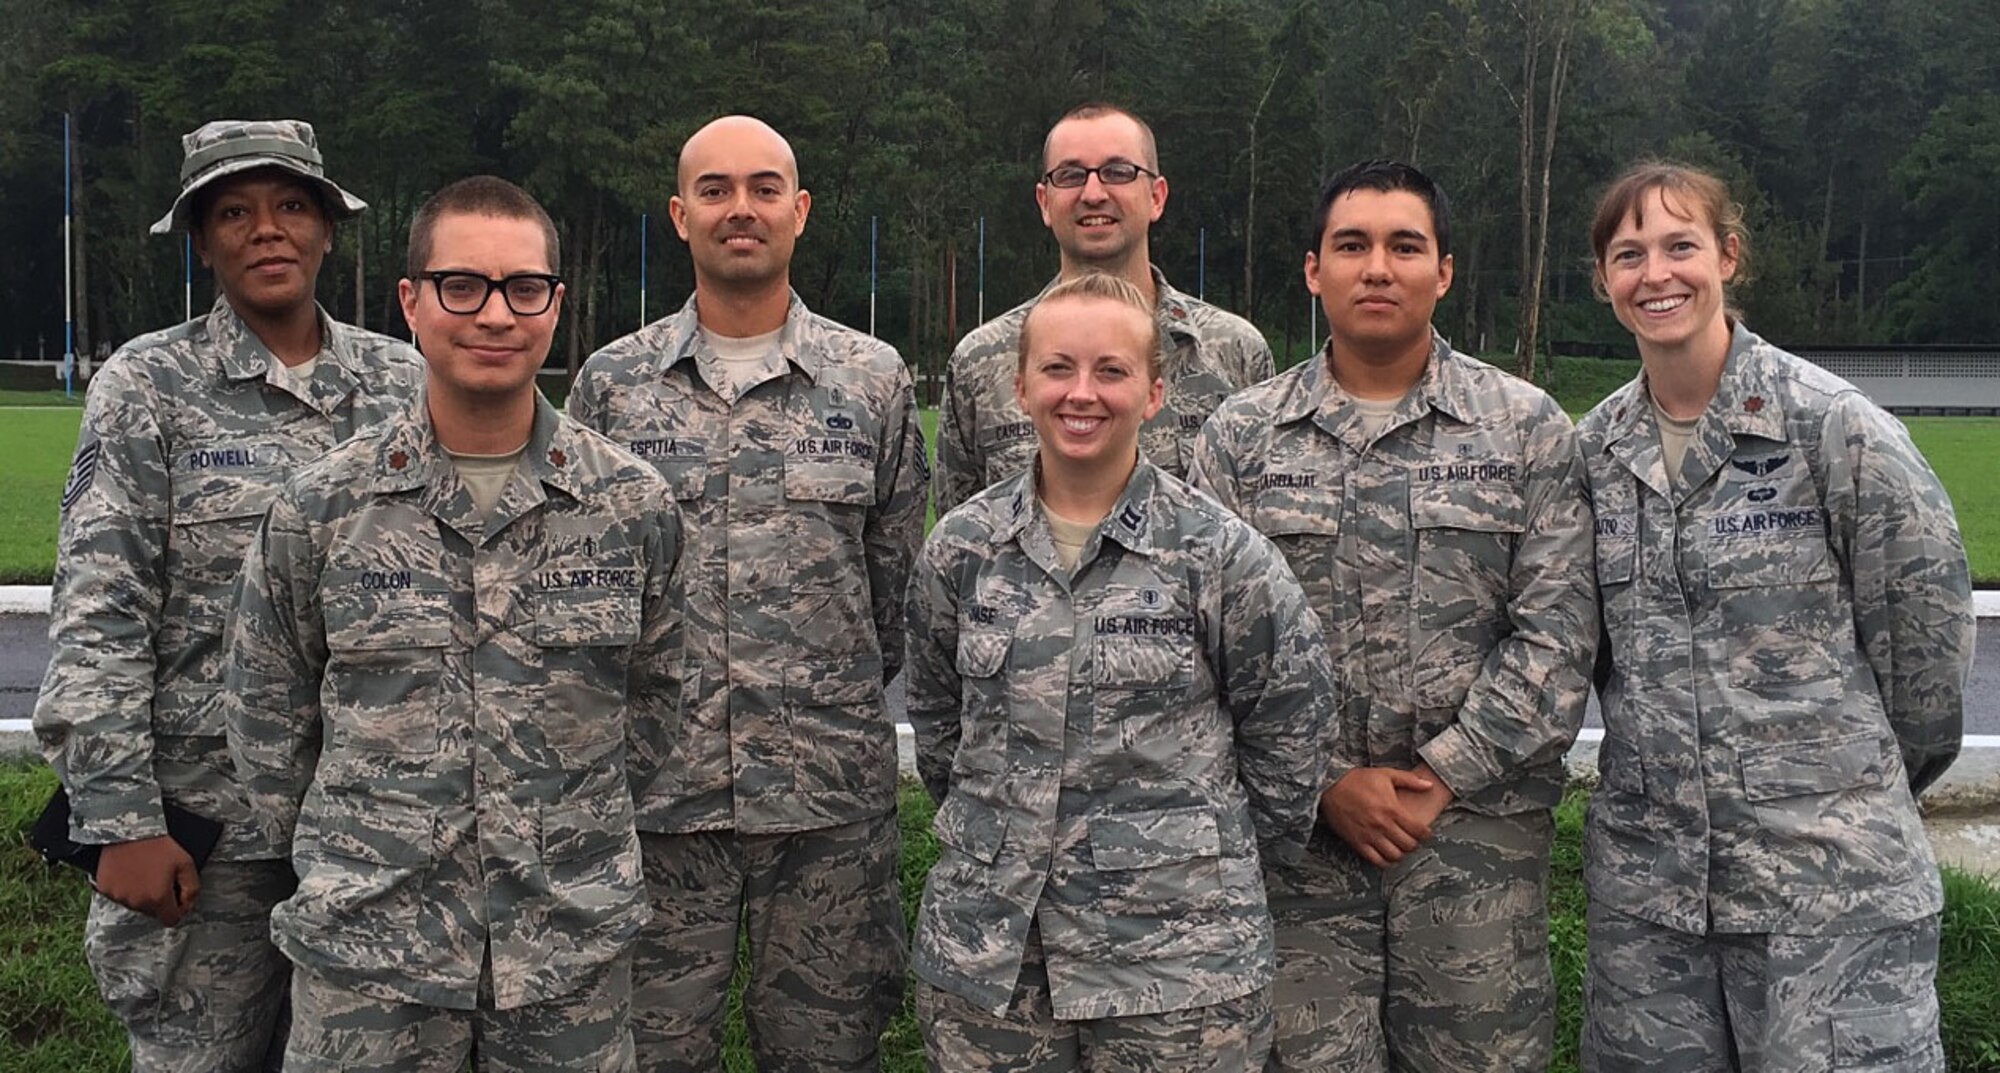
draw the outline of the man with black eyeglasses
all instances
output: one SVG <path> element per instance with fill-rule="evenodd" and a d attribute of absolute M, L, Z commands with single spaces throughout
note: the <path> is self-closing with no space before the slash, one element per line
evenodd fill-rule
<path fill-rule="evenodd" d="M 471 1055 L 475 1071 L 628 1071 L 636 1068 L 630 1029 L 631 942 L 648 915 L 633 798 L 657 776 L 678 717 L 681 622 L 679 512 L 654 469 L 559 413 L 534 387 L 561 310 L 557 233 L 542 207 L 512 183 L 485 175 L 447 185 L 415 214 L 399 299 L 429 369 L 421 401 L 301 471 L 276 498 L 249 557 L 229 650 L 230 746 L 255 812 L 270 817 L 291 849 L 299 889 L 271 913 L 273 939 L 295 968 L 287 1071 L 457 1072 Z"/>
<path fill-rule="evenodd" d="M 1166 385 L 1163 406 L 1141 429 L 1141 450 L 1148 461 L 1177 476 L 1185 475 L 1194 437 L 1209 414 L 1226 396 L 1275 374 L 1269 344 L 1249 321 L 1173 289 L 1149 258 L 1149 228 L 1161 215 L 1168 193 L 1151 128 L 1134 114 L 1110 104 L 1090 103 L 1071 109 L 1047 134 L 1035 201 L 1060 250 L 1059 281 L 1091 270 L 1129 280 L 1155 307 L 1161 342 L 1159 368 Z M 940 517 L 986 486 L 1028 469 L 1035 452 L 1035 431 L 1015 401 L 1014 384 L 1021 326 L 1040 295 L 973 330 L 956 347 L 947 366 L 945 396 L 940 406 L 936 512 Z"/>

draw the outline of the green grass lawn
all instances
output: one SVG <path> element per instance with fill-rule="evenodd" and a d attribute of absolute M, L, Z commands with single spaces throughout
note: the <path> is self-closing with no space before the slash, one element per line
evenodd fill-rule
<path fill-rule="evenodd" d="M 53 571 L 58 505 L 77 437 L 81 411 L 0 408 L 0 584 L 47 583 Z"/>
<path fill-rule="evenodd" d="M 53 776 L 40 764 L 0 763 L 0 895 L 0 1069 L 22 1073 L 108 1073 L 125 1068 L 123 1037 L 99 1001 L 83 960 L 80 931 L 86 906 L 85 887 L 77 875 L 44 865 L 24 845 L 25 832 L 54 784 Z M 1979 877 L 1947 871 L 1939 987 L 1943 1010 L 1942 1031 L 1951 1071 L 2000 1071 L 2000 890 Z M 1583 796 L 1574 792 L 1559 810 L 1551 901 L 1551 948 L 1558 989 L 1557 1071 L 1574 1071 L 1584 946 L 1580 843 Z M 926 872 L 936 859 L 936 844 L 930 832 L 931 806 L 921 791 L 907 784 L 901 797 L 902 883 L 906 914 L 913 923 Z M 884 1069 L 890 1073 L 915 1073 L 924 1067 L 910 998 L 906 992 L 903 1012 L 893 1021 L 884 1040 Z M 724 1067 L 733 1073 L 751 1073 L 740 1016 L 734 1003 Z"/>

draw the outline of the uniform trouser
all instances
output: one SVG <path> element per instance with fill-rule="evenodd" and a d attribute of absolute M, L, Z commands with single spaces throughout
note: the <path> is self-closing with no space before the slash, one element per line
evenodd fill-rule
<path fill-rule="evenodd" d="M 1589 908 L 1581 1061 L 1584 1071 L 1667 1073 L 1806 1073 L 1849 1068 L 1904 1073 L 1944 1070 L 1935 987 L 1939 942 L 1938 919 L 1933 916 L 1883 930 L 1856 934 L 1687 934 L 1593 904 Z"/>
<path fill-rule="evenodd" d="M 761 1073 L 836 1073 L 877 1069 L 880 1034 L 900 1004 L 908 949 L 898 878 L 898 830 L 894 811 L 867 820 L 819 830 L 781 835 L 742 835 L 729 831 L 641 835 L 645 872 L 654 914 L 635 944 L 633 1025 L 640 1063 L 648 1073 L 710 1073 L 719 1068 L 728 992 L 736 961 L 739 923 L 747 933 L 750 971 L 742 1002 L 751 1050 Z"/>
<path fill-rule="evenodd" d="M 1266 870 L 1280 960 L 1274 993 L 1275 1037 L 1271 1071 L 1386 1070 L 1456 1073 L 1547 1069 L 1554 1045 L 1554 988 L 1548 953 L 1548 868 L 1554 826 L 1548 811 L 1489 817 L 1453 807 L 1434 822 L 1432 837 L 1388 869 L 1377 870 L 1356 856 L 1327 827 L 1319 827 L 1301 864 Z"/>
<path fill-rule="evenodd" d="M 1258 1073 L 1272 1042 L 1268 987 L 1213 1004 L 1155 1014 L 1063 1021 L 1054 1017 L 1043 949 L 1036 929 L 1031 927 L 1021 971 L 1007 1009 L 999 1014 L 920 980 L 917 985 L 917 1016 L 930 1073 Z"/>
<path fill-rule="evenodd" d="M 285 1060 L 284 1073 L 459 1073 L 470 1056 L 473 1073 L 632 1073 L 636 1068 L 629 1026 L 631 983 L 628 953 L 590 972 L 573 992 L 545 1001 L 505 1010 L 493 1009 L 490 980 L 482 981 L 477 1010 L 452 1009 L 379 998 L 351 990 L 301 967 L 293 976 L 293 1028 Z"/>
<path fill-rule="evenodd" d="M 288 861 L 211 861 L 200 873 L 200 888 L 192 908 L 173 929 L 98 895 L 93 897 L 85 930 L 86 957 L 105 1002 L 127 1029 L 135 1073 L 244 1073 L 276 1067 L 284 1047 L 284 1016 L 290 965 L 269 941 L 270 908 L 291 894 L 296 882 Z"/>

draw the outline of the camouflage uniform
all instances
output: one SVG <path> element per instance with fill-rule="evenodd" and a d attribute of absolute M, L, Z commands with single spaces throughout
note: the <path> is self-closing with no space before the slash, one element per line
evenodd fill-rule
<path fill-rule="evenodd" d="M 946 397 L 939 411 L 938 479 L 935 491 L 937 516 L 941 517 L 984 487 L 1024 471 L 1036 448 L 1035 431 L 1014 397 L 1020 330 L 1040 295 L 971 331 L 955 348 L 946 370 Z M 1156 267 L 1152 272 L 1161 342 L 1160 368 L 1166 387 L 1162 409 L 1141 428 L 1141 447 L 1146 458 L 1177 477 L 1185 475 L 1192 443 L 1203 422 L 1228 395 L 1273 376 L 1275 364 L 1267 342 L 1249 321 L 1173 289 Z"/>
<path fill-rule="evenodd" d="M 1301 865 L 1267 870 L 1279 946 L 1275 1069 L 1513 1070 L 1546 1067 L 1553 1043 L 1554 989 L 1548 960 L 1546 895 L 1553 808 L 1565 785 L 1562 759 L 1582 720 L 1598 623 L 1581 467 L 1570 422 L 1548 395 L 1435 339 L 1426 371 L 1374 437 L 1322 357 L 1230 399 L 1212 417 L 1196 444 L 1193 479 L 1279 544 L 1326 629 L 1342 685 L 1326 787 L 1357 766 L 1409 768 L 1426 761 L 1455 795 L 1427 842 L 1385 870 L 1368 865 L 1328 828 L 1319 828 Z"/>
<path fill-rule="evenodd" d="M 753 1048 L 764 1071 L 876 1069 L 879 1034 L 900 1001 L 906 942 L 897 881 L 895 734 L 883 701 L 883 686 L 900 668 L 902 645 L 901 599 L 924 520 L 926 464 L 908 371 L 892 347 L 810 313 L 794 295 L 780 339 L 787 370 L 730 402 L 709 386 L 715 360 L 699 329 L 694 304 L 602 349 L 587 362 L 569 398 L 569 412 L 657 466 L 680 504 L 688 526 L 686 719 L 670 777 L 639 802 L 649 888 L 656 911 L 635 952 L 635 1038 L 646 1069 L 712 1071 L 717 1066 L 740 921 L 751 939 L 751 975 L 743 998 Z"/>
<path fill-rule="evenodd" d="M 1014 1069 L 1031 1051 L 1085 1045 L 1070 1069 L 1188 1069 L 1201 1022 L 1235 1026 L 1236 1070 L 1260 1069 L 1269 1034 L 1265 991 L 1273 972 L 1272 930 L 1258 863 L 1296 858 L 1311 827 L 1330 726 L 1332 685 L 1325 644 L 1298 584 L 1271 543 L 1176 478 L 1141 460 L 1120 499 L 1082 550 L 1074 576 L 1061 567 L 1028 472 L 986 489 L 938 524 L 925 547 L 909 599 L 909 717 L 916 733 L 918 771 L 935 801 L 940 857 L 929 876 L 915 936 L 915 972 L 935 990 L 923 1028 L 933 1069 Z M 1091 1056 L 1090 1039 L 1127 1041 Z"/>
<path fill-rule="evenodd" d="M 1825 1069 L 1828 1058 L 1902 1070 L 1940 1067 L 1933 974 L 1941 884 L 1913 798 L 1955 759 L 1973 634 L 1966 560 L 1947 495 L 1900 425 L 1847 383 L 1778 349 L 1736 325 L 1721 382 L 1690 443 L 1679 487 L 1669 484 L 1643 376 L 1604 401 L 1582 421 L 1581 441 L 1590 481 L 1607 642 L 1597 669 L 1607 728 L 1584 843 L 1586 885 L 1592 901 L 1584 1056 L 1587 1069 Z M 1680 994 L 1636 1002 L 1627 992 L 1672 975 Z"/>
<path fill-rule="evenodd" d="M 437 1008 L 480 1035 L 482 1060 L 502 1058 L 499 1043 L 526 1019 L 591 1024 L 562 1068 L 619 1068 L 630 1059 L 621 986 L 607 980 L 647 915 L 633 803 L 657 776 L 677 718 L 680 621 L 675 580 L 680 524 L 663 482 L 648 468 L 539 400 L 531 438 L 495 510 L 483 517 L 434 437 L 422 399 L 416 407 L 336 450 L 285 485 L 246 564 L 240 607 L 229 638 L 230 744 L 253 805 L 291 844 L 300 887 L 271 916 L 274 939 L 298 969 L 300 1019 L 287 1060 L 313 1069 L 363 1043 L 352 1038 Z M 413 1070 L 444 1059 L 444 1047 L 403 1041 L 401 1056 Z M 315 1008 L 345 1018 L 353 1032 L 308 1021 Z"/>
<path fill-rule="evenodd" d="M 242 560 L 266 507 L 291 471 L 409 402 L 422 375 L 418 357 L 405 344 L 320 317 L 322 347 L 308 386 L 282 373 L 272 355 L 222 298 L 203 318 L 131 340 L 93 377 L 62 512 L 50 631 L 53 651 L 33 720 L 43 751 L 72 795 L 72 837 L 83 843 L 114 844 L 164 835 L 163 800 L 223 823 L 222 839 L 204 870 L 197 902 L 177 929 L 97 896 L 86 929 L 86 951 L 105 1000 L 129 1031 L 136 1070 L 230 1071 L 261 1068 L 281 1014 L 288 967 L 268 941 L 267 914 L 292 887 L 283 844 L 267 819 L 245 806 L 222 738 L 222 634 Z"/>

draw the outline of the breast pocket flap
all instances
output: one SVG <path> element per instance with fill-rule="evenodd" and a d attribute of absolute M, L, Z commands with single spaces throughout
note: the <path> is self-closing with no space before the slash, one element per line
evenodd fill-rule
<path fill-rule="evenodd" d="M 327 644 L 333 650 L 398 650 L 445 647 L 450 643 L 452 626 L 451 598 L 448 592 L 423 590 L 398 590 L 345 593 L 324 597 L 323 607 Z"/>
<path fill-rule="evenodd" d="M 628 646 L 637 642 L 640 625 L 640 593 L 636 590 L 543 590 L 538 597 L 535 636 L 538 643 L 545 646 L 570 647 Z"/>
<path fill-rule="evenodd" d="M 1866 732 L 1836 738 L 1746 746 L 1738 750 L 1747 799 L 1754 802 L 1842 790 L 1879 782 L 1883 775 L 1885 760 L 1882 742 L 1873 732 Z"/>

